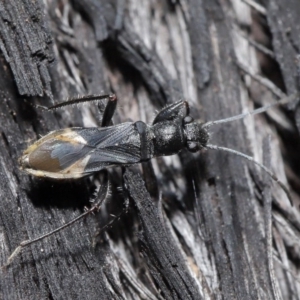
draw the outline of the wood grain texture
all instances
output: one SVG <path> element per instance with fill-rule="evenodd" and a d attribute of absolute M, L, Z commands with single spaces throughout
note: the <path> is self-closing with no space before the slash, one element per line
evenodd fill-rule
<path fill-rule="evenodd" d="M 27 146 L 49 131 L 72 126 L 97 126 L 101 118 L 96 105 L 71 107 L 51 113 L 38 110 L 31 104 L 50 105 L 72 96 L 115 92 L 120 100 L 113 122 L 118 123 L 131 119 L 151 123 L 157 110 L 180 99 L 188 99 L 192 116 L 198 120 L 218 120 L 278 100 L 278 95 L 298 92 L 297 64 L 300 6 L 296 0 L 282 1 L 265 0 L 259 13 L 243 0 L 217 1 L 187 0 L 181 1 L 94 0 L 52 1 L 36 2 L 21 0 L 0 3 L 0 96 L 0 265 L 5 265 L 7 258 L 21 241 L 39 236 L 71 220 L 84 211 L 99 179 L 99 175 L 81 180 L 61 182 L 33 178 L 19 171 L 18 159 Z M 300 299 L 299 266 L 300 253 L 299 174 L 299 110 L 297 104 L 291 104 L 259 116 L 212 127 L 210 143 L 234 149 L 253 156 L 271 168 L 282 181 L 289 185 L 294 201 L 292 208 L 284 192 L 257 168 L 235 156 L 218 151 L 204 151 L 195 155 L 184 150 L 177 156 L 152 159 L 153 169 L 148 165 L 127 168 L 124 174 L 118 168 L 109 170 L 111 194 L 98 214 L 92 215 L 68 228 L 21 251 L 9 266 L 0 270 L 0 299 Z M 124 197 L 130 197 L 129 209 L 103 233 L 98 230 L 123 210 Z M 127 193 L 120 193 L 124 176 Z"/>

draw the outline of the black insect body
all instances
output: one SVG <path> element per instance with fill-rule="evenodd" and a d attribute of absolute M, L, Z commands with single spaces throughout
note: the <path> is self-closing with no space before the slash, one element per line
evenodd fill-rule
<path fill-rule="evenodd" d="M 112 126 L 97 128 L 70 128 L 54 131 L 45 136 L 29 147 L 24 153 L 20 160 L 21 168 L 34 176 L 47 177 L 59 179 L 70 178 L 78 178 L 92 174 L 108 167 L 133 164 L 149 160 L 154 157 L 176 154 L 184 148 L 194 152 L 206 146 L 209 137 L 206 129 L 202 127 L 202 124 L 195 122 L 189 115 L 189 107 L 187 101 L 180 101 L 163 109 L 155 118 L 152 125 L 148 125 L 140 121 L 134 123 L 128 122 Z"/>
<path fill-rule="evenodd" d="M 287 103 L 295 99 L 295 95 L 283 99 L 275 103 L 256 110 L 229 118 L 205 123 L 198 123 L 189 116 L 189 106 L 187 101 L 179 101 L 166 107 L 159 112 L 150 126 L 142 122 L 128 122 L 117 125 L 109 126 L 116 107 L 117 99 L 115 95 L 102 95 L 100 96 L 87 96 L 62 103 L 46 109 L 51 110 L 72 104 L 108 98 L 109 100 L 103 114 L 102 127 L 98 128 L 70 128 L 54 131 L 43 137 L 25 150 L 20 160 L 21 168 L 30 174 L 41 177 L 58 179 L 77 178 L 83 177 L 113 166 L 124 166 L 147 161 L 154 157 L 176 154 L 186 147 L 191 153 L 203 149 L 220 150 L 237 155 L 256 164 L 273 178 L 283 188 L 291 202 L 291 198 L 287 188 L 268 168 L 256 161 L 250 156 L 228 148 L 208 144 L 209 136 L 207 129 L 213 125 L 232 121 L 263 112 L 275 105 Z M 22 248 L 51 235 L 71 225 L 92 212 L 99 210 L 108 193 L 108 181 L 106 175 L 106 179 L 99 189 L 97 202 L 87 211 L 68 223 L 42 236 L 29 240 L 21 242 L 9 258 L 6 265 L 9 265 L 15 256 L 20 252 Z"/>

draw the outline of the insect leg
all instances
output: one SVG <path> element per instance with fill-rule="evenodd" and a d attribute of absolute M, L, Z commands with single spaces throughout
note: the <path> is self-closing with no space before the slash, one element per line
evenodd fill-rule
<path fill-rule="evenodd" d="M 172 120 L 179 117 L 183 118 L 189 115 L 189 105 L 187 101 L 182 101 L 182 100 L 167 106 L 160 111 L 156 116 L 152 124 L 154 125 L 154 124 L 168 120 Z"/>
<path fill-rule="evenodd" d="M 36 107 L 49 111 L 72 105 L 74 105 L 88 102 L 93 101 L 98 101 L 103 99 L 112 98 L 116 96 L 113 94 L 110 95 L 106 94 L 104 95 L 88 95 L 80 97 L 70 99 L 49 107 L 38 105 L 36 105 Z"/>
<path fill-rule="evenodd" d="M 122 211 L 116 215 L 109 214 L 113 217 L 106 225 L 105 225 L 99 229 L 96 233 L 93 238 L 93 247 L 95 247 L 97 238 L 101 233 L 109 227 L 113 225 L 114 222 L 120 219 L 124 212 L 127 213 L 128 213 L 130 201 L 129 197 L 129 193 L 125 182 L 124 179 L 124 175 L 126 171 L 126 167 L 122 166 L 122 193 L 124 198 L 123 207 Z"/>
<path fill-rule="evenodd" d="M 50 236 L 72 225 L 76 222 L 82 219 L 88 215 L 92 213 L 96 212 L 100 210 L 101 206 L 109 194 L 109 188 L 108 175 L 107 171 L 103 171 L 104 177 L 103 176 L 103 181 L 100 186 L 96 198 L 98 200 L 94 203 L 92 207 L 80 215 L 69 222 L 59 227 L 54 230 L 35 238 L 23 241 L 19 244 L 19 245 L 12 253 L 9 257 L 5 266 L 3 267 L 8 267 L 16 256 L 20 253 L 22 249 L 34 243 Z"/>
<path fill-rule="evenodd" d="M 126 171 L 126 168 L 124 167 L 122 167 L 122 191 L 124 199 L 124 209 L 126 213 L 128 212 L 129 208 L 130 201 L 129 200 L 129 194 L 126 184 L 125 185 L 124 175 Z"/>
<path fill-rule="evenodd" d="M 117 99 L 116 95 L 113 94 L 108 97 L 108 102 L 105 108 L 102 119 L 101 126 L 101 127 L 105 127 L 111 125 L 111 121 L 115 111 L 117 104 Z"/>

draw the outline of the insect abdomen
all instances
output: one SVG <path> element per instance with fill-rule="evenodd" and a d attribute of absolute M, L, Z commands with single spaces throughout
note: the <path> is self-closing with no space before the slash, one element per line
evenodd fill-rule
<path fill-rule="evenodd" d="M 50 133 L 35 143 L 26 150 L 20 160 L 21 168 L 33 175 L 42 177 L 61 178 L 76 178 L 84 176 L 86 174 L 82 174 L 85 165 L 88 158 L 88 154 L 91 150 L 84 139 L 76 132 L 76 129 L 71 128 L 52 132 Z"/>

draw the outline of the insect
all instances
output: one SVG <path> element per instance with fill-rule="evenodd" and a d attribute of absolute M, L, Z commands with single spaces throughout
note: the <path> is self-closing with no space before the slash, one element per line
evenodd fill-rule
<path fill-rule="evenodd" d="M 90 175 L 94 173 L 113 166 L 128 165 L 147 161 L 154 157 L 176 154 L 185 147 L 191 152 L 195 152 L 206 146 L 209 136 L 207 130 L 189 116 L 189 106 L 187 101 L 179 101 L 161 110 L 155 118 L 152 124 L 148 125 L 141 121 L 121 123 L 122 124 L 111 126 L 105 126 L 109 122 L 105 120 L 102 128 L 69 128 L 51 132 L 30 146 L 24 153 L 20 160 L 21 169 L 34 176 L 58 179 L 77 178 Z M 112 94 L 109 98 L 111 103 L 116 101 L 116 97 Z M 106 109 L 111 109 L 109 104 Z"/>
<path fill-rule="evenodd" d="M 189 114 L 189 105 L 187 101 L 179 101 L 164 108 L 157 114 L 150 126 L 142 121 L 121 123 L 117 125 L 110 125 L 116 107 L 117 99 L 116 95 L 102 95 L 100 96 L 87 96 L 59 104 L 46 109 L 53 110 L 67 105 L 108 98 L 108 103 L 104 111 L 101 127 L 87 128 L 75 127 L 53 131 L 40 139 L 25 150 L 20 160 L 21 169 L 34 176 L 58 179 L 80 178 L 111 167 L 129 165 L 147 161 L 154 157 L 176 154 L 185 148 L 190 152 L 194 152 L 204 149 L 220 150 L 231 153 L 253 162 L 271 176 L 284 190 L 291 202 L 291 198 L 287 188 L 269 169 L 246 154 L 227 148 L 209 144 L 209 127 L 217 124 L 229 122 L 243 118 L 248 115 L 254 115 L 265 111 L 275 105 L 284 104 L 293 100 L 296 96 L 291 96 L 269 105 L 256 110 L 229 118 L 205 123 L 200 123 L 194 120 Z M 23 247 L 52 234 L 70 225 L 99 208 L 99 200 L 91 209 L 70 222 L 45 235 L 32 240 L 22 242 L 10 257 L 9 262 Z"/>

